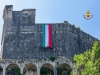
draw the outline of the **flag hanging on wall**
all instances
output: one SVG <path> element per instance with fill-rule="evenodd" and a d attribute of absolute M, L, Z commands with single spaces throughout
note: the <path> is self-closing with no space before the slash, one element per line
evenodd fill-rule
<path fill-rule="evenodd" d="M 52 25 L 51 24 L 45 25 L 46 24 L 42 25 L 42 47 L 52 48 Z"/>

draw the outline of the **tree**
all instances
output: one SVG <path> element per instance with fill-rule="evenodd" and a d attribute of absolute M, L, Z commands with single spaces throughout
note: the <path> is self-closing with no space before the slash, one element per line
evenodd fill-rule
<path fill-rule="evenodd" d="M 100 75 L 100 43 L 99 45 L 98 41 L 95 41 L 93 44 L 92 48 L 83 53 L 78 55 L 74 55 L 73 59 L 74 63 L 74 71 L 70 74 L 73 75 Z"/>

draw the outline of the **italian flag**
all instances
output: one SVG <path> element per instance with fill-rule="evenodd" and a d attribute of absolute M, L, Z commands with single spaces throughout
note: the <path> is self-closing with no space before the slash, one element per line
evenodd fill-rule
<path fill-rule="evenodd" d="M 46 47 L 51 48 L 52 46 L 52 25 L 50 24 L 46 25 L 42 25 L 42 47 Z"/>

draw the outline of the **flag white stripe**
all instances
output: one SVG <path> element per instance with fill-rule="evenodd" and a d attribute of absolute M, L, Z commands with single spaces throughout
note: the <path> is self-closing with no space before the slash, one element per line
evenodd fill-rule
<path fill-rule="evenodd" d="M 48 45 L 48 25 L 45 25 L 45 47 L 49 46 Z"/>

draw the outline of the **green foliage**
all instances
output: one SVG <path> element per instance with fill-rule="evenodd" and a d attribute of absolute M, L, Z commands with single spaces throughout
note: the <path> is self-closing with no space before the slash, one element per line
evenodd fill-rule
<path fill-rule="evenodd" d="M 58 67 L 59 63 L 59 62 L 57 61 L 56 63 Z"/>
<path fill-rule="evenodd" d="M 54 62 L 56 58 L 54 57 L 50 57 L 50 59 L 53 63 Z"/>
<path fill-rule="evenodd" d="M 57 75 L 62 75 L 63 68 L 60 66 L 58 66 L 57 69 Z"/>
<path fill-rule="evenodd" d="M 48 68 L 44 67 L 42 67 L 40 71 L 40 74 L 43 75 L 50 75 L 50 72 Z"/>
<path fill-rule="evenodd" d="M 90 50 L 88 50 L 82 54 L 76 55 L 75 54 L 73 60 L 74 62 L 74 71 L 70 74 L 73 75 L 100 75 L 100 43 L 99 45 L 98 41 L 95 41 L 93 44 L 92 49 Z"/>
<path fill-rule="evenodd" d="M 64 70 L 62 66 L 58 66 L 57 69 L 57 75 L 66 75 L 67 71 Z"/>
<path fill-rule="evenodd" d="M 14 68 L 12 71 L 13 75 L 21 75 L 20 69 L 18 68 Z"/>
<path fill-rule="evenodd" d="M 63 70 L 62 73 L 62 75 L 66 75 L 66 71 Z"/>

